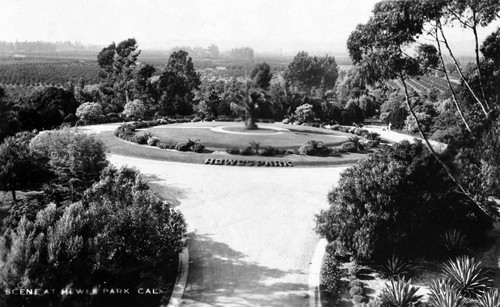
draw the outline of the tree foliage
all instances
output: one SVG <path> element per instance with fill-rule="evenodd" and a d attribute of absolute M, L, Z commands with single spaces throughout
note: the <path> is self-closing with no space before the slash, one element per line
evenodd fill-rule
<path fill-rule="evenodd" d="M 289 65 L 284 76 L 287 81 L 288 82 L 297 86 L 303 90 L 309 91 L 314 88 L 323 87 L 326 89 L 333 89 L 334 86 L 338 77 L 338 71 L 336 62 L 334 57 L 328 56 L 323 57 L 309 56 L 307 52 L 302 51 L 297 54 Z"/>
<path fill-rule="evenodd" d="M 141 51 L 138 48 L 136 40 L 134 38 L 130 38 L 121 42 L 117 45 L 113 43 L 101 50 L 97 57 L 97 61 L 101 69 L 99 73 L 100 77 L 105 81 L 105 85 L 109 90 L 114 102 L 117 106 L 121 107 L 132 98 L 132 82 L 134 78 L 134 72 L 137 66 L 137 59 Z"/>
<path fill-rule="evenodd" d="M 330 208 L 321 212 L 317 217 L 317 232 L 336 244 L 339 252 L 346 252 L 360 259 L 383 259 L 394 253 L 413 257 L 422 256 L 438 257 L 442 251 L 437 234 L 441 234 L 448 229 L 457 228 L 470 237 L 480 236 L 490 224 L 483 213 L 476 207 L 471 205 L 464 197 L 455 191 L 453 183 L 444 175 L 434 159 L 425 149 L 421 143 L 413 144 L 403 142 L 390 147 L 386 147 L 371 155 L 343 173 L 338 186 L 329 193 Z"/>
<path fill-rule="evenodd" d="M 29 146 L 32 152 L 46 161 L 49 169 L 53 175 L 52 183 L 56 189 L 56 200 L 60 197 L 67 198 L 74 200 L 79 196 L 98 179 L 102 170 L 107 166 L 106 153 L 104 144 L 93 136 L 85 133 L 78 132 L 68 129 L 63 129 L 40 133 L 32 139 Z"/>
<path fill-rule="evenodd" d="M 86 123 L 95 123 L 99 121 L 104 114 L 102 108 L 100 104 L 95 102 L 86 102 L 82 104 L 81 104 L 76 111 L 76 116 L 82 120 Z"/>
<path fill-rule="evenodd" d="M 14 136 L 8 137 L 0 145 L 0 189 L 11 191 L 13 199 L 16 200 L 16 190 L 31 187 L 41 183 L 41 176 L 43 169 L 38 160 L 30 150 L 29 144 L 34 135 L 32 133 L 24 132 L 19 132 Z"/>
<path fill-rule="evenodd" d="M 178 254 L 185 245 L 186 224 L 181 214 L 173 210 L 169 204 L 157 198 L 142 181 L 137 171 L 125 168 L 119 169 L 107 168 L 103 173 L 100 181 L 87 191 L 81 201 L 59 209 L 54 204 L 50 204 L 38 213 L 33 221 L 23 217 L 16 228 L 6 233 L 0 242 L 0 288 L 62 288 L 69 286 L 76 288 L 91 288 L 100 284 L 116 287 L 130 287 L 130 283 L 140 280 L 141 272 L 148 270 L 164 270 L 174 263 Z"/>
<path fill-rule="evenodd" d="M 20 103 L 18 114 L 23 130 L 31 130 L 36 129 L 40 130 L 56 128 L 62 124 L 68 115 L 75 114 L 78 104 L 72 92 L 59 88 L 53 87 L 49 87 L 44 89 L 36 91 Z"/>
<path fill-rule="evenodd" d="M 201 84 L 199 73 L 195 70 L 191 57 L 189 57 L 188 53 L 182 50 L 180 50 L 171 54 L 168 61 L 161 74 L 158 83 L 158 90 L 160 97 L 160 110 L 164 113 L 170 115 L 178 114 L 183 115 L 191 114 L 193 110 L 193 104 L 194 95 L 193 91 L 198 89 Z"/>

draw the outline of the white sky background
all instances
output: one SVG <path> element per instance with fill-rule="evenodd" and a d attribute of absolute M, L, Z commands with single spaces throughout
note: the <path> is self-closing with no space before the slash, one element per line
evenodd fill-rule
<path fill-rule="evenodd" d="M 277 52 L 292 53 L 299 50 L 329 52 L 346 52 L 345 41 L 357 24 L 367 22 L 374 4 L 379 0 L 0 0 L 0 40 L 9 41 L 39 40 L 48 41 L 77 41 L 87 44 L 107 45 L 113 41 L 117 42 L 135 36 L 141 49 L 166 49 L 176 46 L 207 46 L 213 42 L 222 50 L 244 46 L 252 47 L 258 52 Z M 472 38 L 471 33 L 453 28 L 450 32 L 450 38 L 462 46 Z M 481 32 L 483 38 L 497 27 L 498 23 Z"/>

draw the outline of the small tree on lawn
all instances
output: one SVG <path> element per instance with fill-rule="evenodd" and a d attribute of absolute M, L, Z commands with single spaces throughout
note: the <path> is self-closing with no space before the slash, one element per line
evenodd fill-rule
<path fill-rule="evenodd" d="M 16 190 L 32 186 L 35 184 L 40 183 L 40 175 L 42 169 L 37 159 L 30 150 L 29 144 L 34 135 L 32 133 L 24 132 L 20 132 L 14 136 L 6 138 L 2 144 L 0 144 L 0 189 L 11 191 L 13 200 L 16 201 Z"/>
<path fill-rule="evenodd" d="M 140 119 L 144 116 L 146 109 L 144 104 L 141 100 L 137 99 L 135 99 L 135 100 L 127 102 L 124 107 L 124 109 L 122 113 L 124 115 L 128 118 L 133 118 Z"/>
<path fill-rule="evenodd" d="M 86 123 L 91 123 L 98 122 L 101 117 L 103 114 L 102 108 L 100 104 L 95 102 L 85 102 L 78 107 L 76 111 L 76 116 L 82 120 Z"/>
<path fill-rule="evenodd" d="M 313 121 L 315 119 L 316 115 L 313 110 L 313 106 L 310 104 L 303 104 L 296 109 L 295 113 L 296 117 L 300 122 L 305 123 Z"/>

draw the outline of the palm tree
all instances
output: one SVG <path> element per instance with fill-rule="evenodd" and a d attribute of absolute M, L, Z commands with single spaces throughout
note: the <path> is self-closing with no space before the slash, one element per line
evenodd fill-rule
<path fill-rule="evenodd" d="M 259 107 L 259 103 L 266 101 L 265 94 L 263 90 L 258 88 L 253 81 L 248 80 L 244 86 L 244 87 L 239 90 L 235 97 L 236 99 L 236 108 L 240 109 L 245 111 L 245 129 L 259 129 L 255 122 L 256 118 L 256 114 Z"/>

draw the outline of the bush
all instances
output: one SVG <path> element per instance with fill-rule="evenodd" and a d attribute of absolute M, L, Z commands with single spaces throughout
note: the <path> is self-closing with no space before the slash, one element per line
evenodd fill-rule
<path fill-rule="evenodd" d="M 143 117 L 145 113 L 146 109 L 144 104 L 141 100 L 137 99 L 135 99 L 135 100 L 127 102 L 124 107 L 124 109 L 122 113 L 125 117 L 130 118 L 134 118 L 139 119 Z"/>
<path fill-rule="evenodd" d="M 137 171 L 125 168 L 118 170 L 108 167 L 103 173 L 101 180 L 86 191 L 81 201 L 59 209 L 52 203 L 38 213 L 34 221 L 30 221 L 25 217 L 21 218 L 17 228 L 13 229 L 0 240 L 0 258 L 4 260 L 0 269 L 1 288 L 32 288 L 61 289 L 69 286 L 77 288 L 91 289 L 96 286 L 106 284 L 110 287 L 127 287 L 141 279 L 141 272 L 163 272 L 177 263 L 178 254 L 186 245 L 185 237 L 187 228 L 182 215 L 171 208 L 170 204 L 161 200 L 155 196 L 141 179 Z"/>
<path fill-rule="evenodd" d="M 49 169 L 53 174 L 53 180 L 50 182 L 58 187 L 56 198 L 68 196 L 74 201 L 86 189 L 92 185 L 99 177 L 101 172 L 108 164 L 106 157 L 106 150 L 103 142 L 92 135 L 78 132 L 68 129 L 62 129 L 41 133 L 31 140 L 30 147 L 31 151 L 37 155 L 46 159 Z"/>
<path fill-rule="evenodd" d="M 157 144 L 157 148 L 158 147 L 162 149 L 175 149 L 176 143 L 172 142 L 173 141 L 169 142 L 165 142 L 161 141 Z"/>
<path fill-rule="evenodd" d="M 148 138 L 147 136 L 143 134 L 144 135 L 139 135 L 135 136 L 135 141 L 137 144 L 144 145 L 148 143 Z"/>
<path fill-rule="evenodd" d="M 136 128 L 135 125 L 129 124 L 124 124 L 122 125 L 121 125 L 115 130 L 114 135 L 118 137 L 123 138 L 123 136 L 135 132 Z"/>
<path fill-rule="evenodd" d="M 313 110 L 313 106 L 310 104 L 304 104 L 296 108 L 295 115 L 298 121 L 303 123 L 312 122 L 316 116 L 315 112 Z"/>
<path fill-rule="evenodd" d="M 163 119 L 157 119 L 156 122 L 157 125 L 165 125 L 169 123 L 167 120 Z"/>
<path fill-rule="evenodd" d="M 248 146 L 245 148 L 240 150 L 240 154 L 243 155 L 253 155 L 255 153 L 254 148 L 253 146 Z"/>
<path fill-rule="evenodd" d="M 325 260 L 321 269 L 321 285 L 323 285 L 325 290 L 332 295 L 336 295 L 340 293 L 341 287 L 341 279 L 343 275 L 339 267 L 339 263 L 333 255 L 327 253 Z"/>
<path fill-rule="evenodd" d="M 486 275 L 486 271 L 480 267 L 481 263 L 479 262 L 475 262 L 474 258 L 470 258 L 466 256 L 460 256 L 454 260 L 450 260 L 442 268 L 444 280 L 446 281 L 456 288 L 459 294 L 467 298 L 477 299 L 487 288 L 487 286 L 491 281 Z"/>
<path fill-rule="evenodd" d="M 227 153 L 231 154 L 236 155 L 240 154 L 240 149 L 236 147 L 231 147 L 233 148 L 230 148 L 226 150 L 227 152 Z"/>
<path fill-rule="evenodd" d="M 354 295 L 352 299 L 352 300 L 354 304 L 358 304 L 365 303 L 366 302 L 366 298 L 364 296 L 360 295 Z"/>
<path fill-rule="evenodd" d="M 381 276 L 385 279 L 398 279 L 402 278 L 409 277 L 410 273 L 410 268 L 408 263 L 405 258 L 396 256 L 397 255 L 393 255 L 389 258 L 388 258 L 380 268 Z"/>
<path fill-rule="evenodd" d="M 355 153 L 358 151 L 358 148 L 355 143 L 351 142 L 346 142 L 341 145 L 341 149 L 346 152 L 350 152 Z"/>
<path fill-rule="evenodd" d="M 414 306 L 420 302 L 421 296 L 416 294 L 419 288 L 411 286 L 411 280 L 407 281 L 403 280 L 397 280 L 399 281 L 391 280 L 386 285 L 381 294 L 382 306 L 387 306 L 410 307 Z"/>
<path fill-rule="evenodd" d="M 204 145 L 197 143 L 192 146 L 192 151 L 198 153 L 202 153 L 204 151 L 205 147 Z"/>
<path fill-rule="evenodd" d="M 86 123 L 93 123 L 98 122 L 100 118 L 103 114 L 103 112 L 100 104 L 95 102 L 85 102 L 78 107 L 76 111 L 76 116 L 82 120 Z"/>
<path fill-rule="evenodd" d="M 500 306 L 500 291 L 497 289 L 491 289 L 487 291 L 478 299 L 479 305 L 481 307 L 496 307 Z"/>
<path fill-rule="evenodd" d="M 456 229 L 446 231 L 442 237 L 443 245 L 447 252 L 448 256 L 456 256 L 466 254 L 468 251 L 468 244 L 464 234 Z"/>
<path fill-rule="evenodd" d="M 356 295 L 363 296 L 364 294 L 364 288 L 361 286 L 354 286 L 350 288 L 349 293 L 351 297 L 354 297 Z"/>
<path fill-rule="evenodd" d="M 359 287 L 363 288 L 364 287 L 363 283 L 359 280 L 355 279 L 351 279 L 349 283 L 349 286 L 352 287 Z"/>
<path fill-rule="evenodd" d="M 379 141 L 371 140 L 367 142 L 366 145 L 367 148 L 374 148 L 378 147 L 380 143 Z"/>
<path fill-rule="evenodd" d="M 456 290 L 453 285 L 443 280 L 439 280 L 437 281 L 433 281 L 430 287 L 430 293 L 428 301 L 433 306 L 446 306 L 461 307 L 465 307 L 467 302 Z"/>
<path fill-rule="evenodd" d="M 316 231 L 330 242 L 336 241 L 342 248 L 358 259 L 386 259 L 393 254 L 432 257 L 440 257 L 442 249 L 442 243 L 438 234 L 443 233 L 447 230 L 456 228 L 468 236 L 480 237 L 485 235 L 491 224 L 491 220 L 487 217 L 475 206 L 471 205 L 464 196 L 455 192 L 455 185 L 448 178 L 442 169 L 421 143 L 401 142 L 391 147 L 385 146 L 370 155 L 342 173 L 338 186 L 329 193 L 330 208 L 319 213 L 316 222 Z"/>
<path fill-rule="evenodd" d="M 149 139 L 148 137 L 147 144 L 150 146 L 157 146 L 160 141 L 159 138 L 155 137 L 150 137 Z"/>
<path fill-rule="evenodd" d="M 324 156 L 329 154 L 331 153 L 331 149 L 329 148 L 323 143 L 319 141 L 312 140 L 305 143 L 298 149 L 298 153 L 302 155 L 320 156 Z"/>
<path fill-rule="evenodd" d="M 259 155 L 264 156 L 273 156 L 275 155 L 275 151 L 274 147 L 270 146 L 264 146 L 266 147 L 261 147 L 258 151 Z"/>
<path fill-rule="evenodd" d="M 190 141 L 186 142 L 180 142 L 176 144 L 175 149 L 182 152 L 191 151 L 191 148 L 194 144 Z"/>

